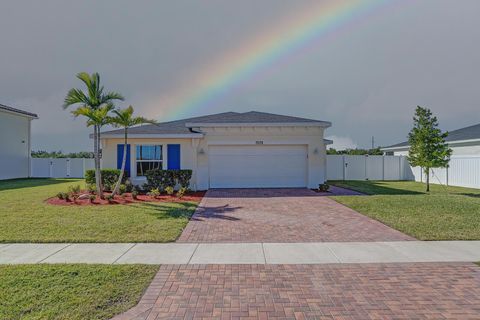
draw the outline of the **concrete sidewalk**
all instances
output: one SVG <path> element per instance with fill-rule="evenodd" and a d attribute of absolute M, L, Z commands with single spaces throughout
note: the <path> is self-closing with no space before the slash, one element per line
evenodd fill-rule
<path fill-rule="evenodd" d="M 307 264 L 348 263 L 385 263 L 408 262 L 469 262 L 480 261 L 480 241 L 434 241 L 430 242 L 414 241 L 400 241 L 396 242 L 333 242 L 311 243 L 171 243 L 164 244 L 150 243 L 132 243 L 110 244 L 104 243 L 82 244 L 0 244 L 0 264 L 70 263 L 127 264 Z"/>

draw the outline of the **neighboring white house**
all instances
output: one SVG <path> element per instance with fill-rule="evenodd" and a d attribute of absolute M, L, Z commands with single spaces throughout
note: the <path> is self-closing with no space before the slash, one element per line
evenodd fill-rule
<path fill-rule="evenodd" d="M 451 148 L 453 152 L 453 156 L 480 155 L 480 124 L 477 124 L 449 132 L 449 133 L 446 139 L 450 148 Z M 409 147 L 408 141 L 404 142 L 393 145 L 386 147 L 380 149 L 389 155 L 408 155 Z"/>
<path fill-rule="evenodd" d="M 324 140 L 324 130 L 331 126 L 330 122 L 253 111 L 243 113 L 229 112 L 131 128 L 129 134 L 127 169 L 134 184 L 143 184 L 146 180 L 143 173 L 152 168 L 175 169 L 193 169 L 191 187 L 200 190 L 212 188 L 283 187 L 317 187 L 326 180 L 326 145 L 332 141 Z M 123 151 L 123 129 L 102 133 L 102 168 L 120 168 Z"/>
<path fill-rule="evenodd" d="M 0 180 L 18 178 L 25 178 L 30 176 L 30 163 L 31 141 L 31 120 L 39 117 L 35 114 L 0 104 Z"/>

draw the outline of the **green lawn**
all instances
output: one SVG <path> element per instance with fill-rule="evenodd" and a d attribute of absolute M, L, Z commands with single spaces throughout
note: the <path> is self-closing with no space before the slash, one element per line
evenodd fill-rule
<path fill-rule="evenodd" d="M 0 181 L 0 242 L 166 242 L 173 241 L 179 236 L 196 207 L 196 203 L 138 203 L 127 205 L 88 206 L 57 206 L 46 204 L 45 200 L 56 195 L 60 190 L 66 192 L 69 185 L 84 184 L 83 180 L 65 179 L 20 179 L 14 180 Z"/>
<path fill-rule="evenodd" d="M 457 187 L 447 187 L 439 185 L 431 185 L 431 191 L 428 195 L 425 191 L 425 184 L 407 181 L 329 181 L 330 184 L 359 191 L 371 196 L 342 196 L 330 197 L 355 210 L 416 238 L 420 240 L 480 240 L 480 190 Z"/>
<path fill-rule="evenodd" d="M 8 266 L 0 266 L 0 319 L 108 319 L 115 315 L 127 310 L 137 304 L 142 294 L 151 281 L 157 270 L 158 266 L 132 265 L 12 265 Z"/>

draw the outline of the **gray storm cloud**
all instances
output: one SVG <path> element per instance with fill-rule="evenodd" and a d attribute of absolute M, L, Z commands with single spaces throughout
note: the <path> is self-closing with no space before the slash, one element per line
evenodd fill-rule
<path fill-rule="evenodd" d="M 267 0 L 225 1 L 216 0 L 194 1 L 15 1 L 5 0 L 0 3 L 0 103 L 22 108 L 38 113 L 41 118 L 33 123 L 33 149 L 74 151 L 90 149 L 89 132 L 81 119 L 74 120 L 70 113 L 61 109 L 63 98 L 69 88 L 81 86 L 74 76 L 78 71 L 99 72 L 107 89 L 119 91 L 127 98 L 126 104 L 134 104 L 139 114 L 162 119 L 162 105 L 147 109 L 157 98 L 181 86 L 215 58 L 245 42 L 251 37 L 312 2 Z M 327 41 L 320 41 L 306 53 L 281 64 L 260 81 L 247 82 L 227 95 L 220 104 L 206 110 L 191 110 L 190 115 L 210 112 L 257 110 L 302 116 L 333 121 L 333 126 L 326 135 L 340 137 L 342 142 L 365 147 L 370 145 L 371 136 L 375 136 L 378 144 L 385 145 L 406 139 L 415 105 L 429 106 L 438 115 L 442 128 L 450 130 L 478 122 L 480 51 L 480 1 L 425 0 L 421 1 L 401 1 L 355 25 L 346 28 Z"/>

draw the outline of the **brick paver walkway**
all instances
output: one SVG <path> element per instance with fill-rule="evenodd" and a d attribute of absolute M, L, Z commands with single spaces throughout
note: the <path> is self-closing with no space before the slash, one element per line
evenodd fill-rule
<path fill-rule="evenodd" d="M 415 264 L 319 265 L 198 265 L 182 266 L 176 265 L 162 266 L 138 306 L 115 318 L 118 319 L 353 319 L 478 319 L 480 314 L 480 267 L 470 263 L 423 263 Z"/>
<path fill-rule="evenodd" d="M 365 216 L 347 207 L 307 189 L 220 189 L 209 190 L 198 207 L 196 212 L 179 238 L 177 242 L 312 242 L 333 241 L 337 242 L 348 241 L 389 241 L 412 240 L 412 238 L 381 223 Z"/>

